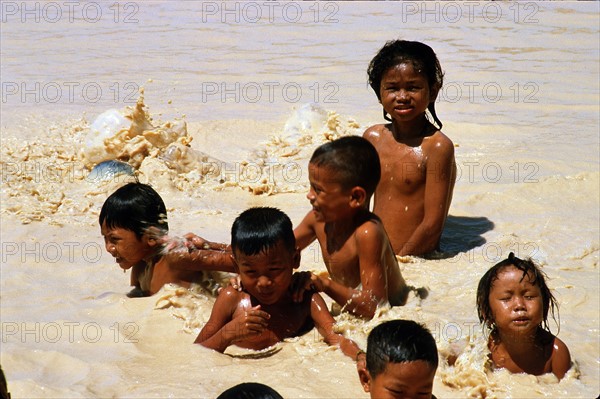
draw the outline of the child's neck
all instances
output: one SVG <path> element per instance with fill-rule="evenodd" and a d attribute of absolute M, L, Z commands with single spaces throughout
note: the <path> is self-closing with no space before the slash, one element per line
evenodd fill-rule
<path fill-rule="evenodd" d="M 391 131 L 396 140 L 400 141 L 404 141 L 424 137 L 428 135 L 429 131 L 433 126 L 426 118 L 423 114 L 422 117 L 413 119 L 415 120 L 404 122 L 399 122 L 395 120 L 392 121 L 392 127 Z"/>
<path fill-rule="evenodd" d="M 325 230 L 327 237 L 328 246 L 332 244 L 335 248 L 335 242 L 342 244 L 346 241 L 347 238 L 353 234 L 358 226 L 371 217 L 371 212 L 366 208 L 360 208 L 350 217 L 325 223 Z"/>
<path fill-rule="evenodd" d="M 532 333 L 516 336 L 513 334 L 504 334 L 498 331 L 498 339 L 509 353 L 514 354 L 526 354 L 531 352 L 533 347 L 539 346 L 538 343 L 539 328 L 536 328 Z"/>
<path fill-rule="evenodd" d="M 152 265 L 158 262 L 162 256 L 163 254 L 163 250 L 164 246 L 160 245 L 155 251 L 153 251 L 147 256 L 143 259 L 147 266 Z"/>
<path fill-rule="evenodd" d="M 356 227 L 364 222 L 365 219 L 370 217 L 371 213 L 366 207 L 360 207 L 349 217 L 340 219 L 327 223 L 333 232 L 340 233 L 347 231 L 354 231 Z"/>

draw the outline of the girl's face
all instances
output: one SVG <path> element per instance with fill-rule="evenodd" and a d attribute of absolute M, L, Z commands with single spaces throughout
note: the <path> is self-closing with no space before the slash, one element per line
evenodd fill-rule
<path fill-rule="evenodd" d="M 523 272 L 511 265 L 505 268 L 498 274 L 497 279 L 492 284 L 489 296 L 490 307 L 494 321 L 500 333 L 506 337 L 506 335 L 514 335 L 517 339 L 524 334 L 529 334 L 534 333 L 543 320 L 543 303 L 541 291 L 538 285 L 532 285 L 529 274 L 523 277 Z"/>
<path fill-rule="evenodd" d="M 437 93 L 432 91 L 430 87 L 426 76 L 415 69 L 412 63 L 402 63 L 388 69 L 383 75 L 381 82 L 380 91 L 381 103 L 386 111 L 394 121 L 401 122 L 410 121 L 420 117 L 424 114 L 429 104 L 435 100 Z"/>
<path fill-rule="evenodd" d="M 121 268 L 125 270 L 129 269 L 138 263 L 154 254 L 154 248 L 155 240 L 150 240 L 145 234 L 141 239 L 131 230 L 118 227 L 108 228 L 104 222 L 101 227 L 101 233 L 104 238 L 106 250 L 113 256 Z"/>

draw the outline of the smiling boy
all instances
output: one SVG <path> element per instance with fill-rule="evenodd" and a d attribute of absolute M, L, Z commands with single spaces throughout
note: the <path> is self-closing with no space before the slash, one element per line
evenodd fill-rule
<path fill-rule="evenodd" d="M 237 217 L 233 224 L 231 244 L 234 262 L 239 273 L 243 289 L 239 291 L 230 286 L 221 291 L 215 303 L 210 317 L 194 342 L 223 353 L 231 345 L 258 350 L 267 348 L 286 338 L 301 335 L 316 327 L 329 345 L 336 345 L 348 356 L 354 360 L 361 351 L 354 342 L 333 331 L 335 321 L 328 311 L 323 298 L 316 292 L 306 292 L 301 302 L 294 302 L 290 288 L 294 268 L 298 267 L 300 260 L 290 219 L 277 208 L 249 208 Z"/>
<path fill-rule="evenodd" d="M 348 136 L 323 144 L 314 151 L 309 164 L 310 189 L 307 197 L 313 207 L 294 231 L 299 249 L 305 248 L 316 239 L 320 245 L 329 277 L 303 272 L 299 292 L 303 289 L 315 289 L 328 295 L 348 312 L 369 319 L 373 317 L 378 305 L 388 301 L 393 306 L 402 305 L 407 301 L 408 289 L 402 275 L 395 255 L 381 220 L 369 210 L 369 203 L 380 179 L 380 161 L 374 146 L 362 137 Z"/>

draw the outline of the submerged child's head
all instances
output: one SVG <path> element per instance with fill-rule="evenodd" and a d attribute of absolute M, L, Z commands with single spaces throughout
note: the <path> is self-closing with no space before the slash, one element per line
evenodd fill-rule
<path fill-rule="evenodd" d="M 216 399 L 284 399 L 281 395 L 272 388 L 264 384 L 251 382 L 246 383 L 242 383 L 228 389 L 220 394 Z"/>
<path fill-rule="evenodd" d="M 540 326 L 549 332 L 549 327 L 547 321 L 549 310 L 551 310 L 553 319 L 555 311 L 558 307 L 555 299 L 546 283 L 546 277 L 542 270 L 530 259 L 523 260 L 518 258 L 511 252 L 507 258 L 490 268 L 479 281 L 477 292 L 477 305 L 479 320 L 491 330 L 492 334 L 496 334 L 498 329 L 513 329 L 517 332 L 526 329 L 531 331 Z"/>
<path fill-rule="evenodd" d="M 167 214 L 165 205 L 162 199 L 156 191 L 148 185 L 137 182 L 127 184 L 117 190 L 107 198 L 102 207 L 99 218 L 99 222 L 105 241 L 106 250 L 114 257 L 121 268 L 128 269 L 144 259 L 155 254 L 158 242 L 156 233 L 148 234 L 148 229 L 155 228 L 163 235 L 168 231 Z"/>
<path fill-rule="evenodd" d="M 444 74 L 439 61 L 435 53 L 431 47 L 421 42 L 401 40 L 395 40 L 389 41 L 382 47 L 369 64 L 367 71 L 370 85 L 377 96 L 378 100 L 382 101 L 381 94 L 381 84 L 385 73 L 392 68 L 402 64 L 410 64 L 414 69 L 425 77 L 429 86 L 430 96 L 428 109 L 440 129 L 442 125 L 435 112 L 435 100 L 439 91 L 442 87 Z M 384 109 L 384 119 L 390 120 L 387 115 Z"/>
<path fill-rule="evenodd" d="M 311 190 L 308 197 L 311 203 L 315 202 L 317 207 L 323 210 L 337 201 L 341 196 L 353 199 L 355 195 L 361 195 L 359 206 L 368 206 L 369 201 L 375 190 L 380 179 L 380 161 L 377 151 L 369 141 L 359 136 L 346 136 L 324 144 L 320 146 L 314 151 L 309 164 L 309 179 L 311 183 Z M 358 193 L 352 192 L 358 189 Z"/>
<path fill-rule="evenodd" d="M 108 197 L 102 206 L 99 218 L 99 222 L 101 226 L 104 224 L 109 228 L 118 227 L 132 231 L 140 238 L 145 234 L 148 228 L 153 227 L 159 228 L 162 231 L 167 232 L 168 228 L 166 207 L 160 195 L 149 185 L 137 182 L 132 182 L 121 187 Z"/>
<path fill-rule="evenodd" d="M 372 398 L 408 398 L 416 397 L 431 398 L 434 378 L 438 364 L 438 354 L 435 340 L 427 328 L 411 320 L 393 320 L 384 322 L 373 329 L 368 337 L 366 360 L 366 369 L 358 372 L 365 392 L 370 392 Z"/>
<path fill-rule="evenodd" d="M 234 221 L 231 232 L 231 244 L 234 260 L 239 272 L 243 287 L 261 303 L 271 304 L 277 302 L 288 289 L 294 268 L 299 266 L 300 256 L 296 246 L 292 223 L 288 216 L 283 212 L 275 208 L 267 207 L 255 207 L 242 212 Z"/>

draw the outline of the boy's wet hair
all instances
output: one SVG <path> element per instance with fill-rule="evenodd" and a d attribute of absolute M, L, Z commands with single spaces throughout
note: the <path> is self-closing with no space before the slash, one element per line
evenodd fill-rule
<path fill-rule="evenodd" d="M 388 363 L 403 363 L 421 360 L 426 362 L 433 367 L 437 369 L 438 363 L 438 353 L 434 337 L 426 327 L 412 320 L 402 320 L 398 319 L 384 322 L 375 327 L 370 333 L 368 337 L 366 359 L 366 366 L 371 378 L 375 378 L 384 371 Z"/>
<path fill-rule="evenodd" d="M 438 92 L 442 88 L 444 75 L 439 61 L 433 49 L 424 43 L 414 41 L 398 40 L 389 41 L 382 47 L 369 64 L 367 72 L 370 85 L 375 92 L 378 100 L 381 100 L 380 90 L 382 78 L 386 71 L 395 66 L 404 63 L 411 63 L 416 71 L 425 75 L 429 85 L 430 92 L 434 90 Z M 428 109 L 439 129 L 442 129 L 442 123 L 437 116 L 435 109 L 435 100 L 429 104 Z M 384 119 L 391 121 L 384 110 Z"/>
<path fill-rule="evenodd" d="M 220 394 L 216 399 L 283 399 L 283 397 L 276 391 L 272 388 L 264 384 L 252 382 L 248 382 L 246 383 L 242 383 L 228 389 Z"/>
<path fill-rule="evenodd" d="M 156 227 L 166 234 L 168 232 L 167 213 L 165 205 L 159 194 L 149 185 L 137 182 L 133 182 L 121 187 L 108 197 L 102 206 L 99 218 L 100 227 L 104 222 L 108 228 L 121 228 L 133 231 L 139 239 L 141 238 L 149 227 Z"/>
<path fill-rule="evenodd" d="M 381 170 L 379 156 L 374 146 L 367 140 L 358 136 L 346 136 L 324 144 L 318 147 L 314 152 L 309 162 L 319 167 L 329 168 L 335 173 L 339 183 L 345 189 L 349 189 L 356 186 L 362 187 L 367 193 L 369 197 L 373 194 L 380 180 Z"/>
<path fill-rule="evenodd" d="M 239 215 L 235 220 L 232 226 L 231 233 L 231 246 L 234 254 L 238 251 L 245 255 L 255 255 L 274 247 L 281 241 L 285 249 L 291 253 L 295 252 L 296 248 L 296 243 L 291 220 L 285 213 L 278 209 L 270 207 L 255 207 L 246 210 Z"/>
<path fill-rule="evenodd" d="M 558 305 L 554 297 L 546 283 L 546 274 L 530 259 L 523 260 L 516 257 L 512 251 L 506 259 L 501 261 L 490 268 L 479 281 L 476 299 L 479 321 L 485 324 L 494 333 L 494 320 L 489 300 L 491 288 L 501 272 L 508 267 L 513 266 L 517 269 L 523 272 L 520 282 L 527 276 L 530 280 L 531 284 L 539 286 L 541 292 L 543 307 L 543 318 L 542 325 L 545 330 L 550 331 L 547 320 L 549 309 L 552 313 L 552 318 L 556 320 L 555 315 L 555 309 L 558 310 Z"/>

